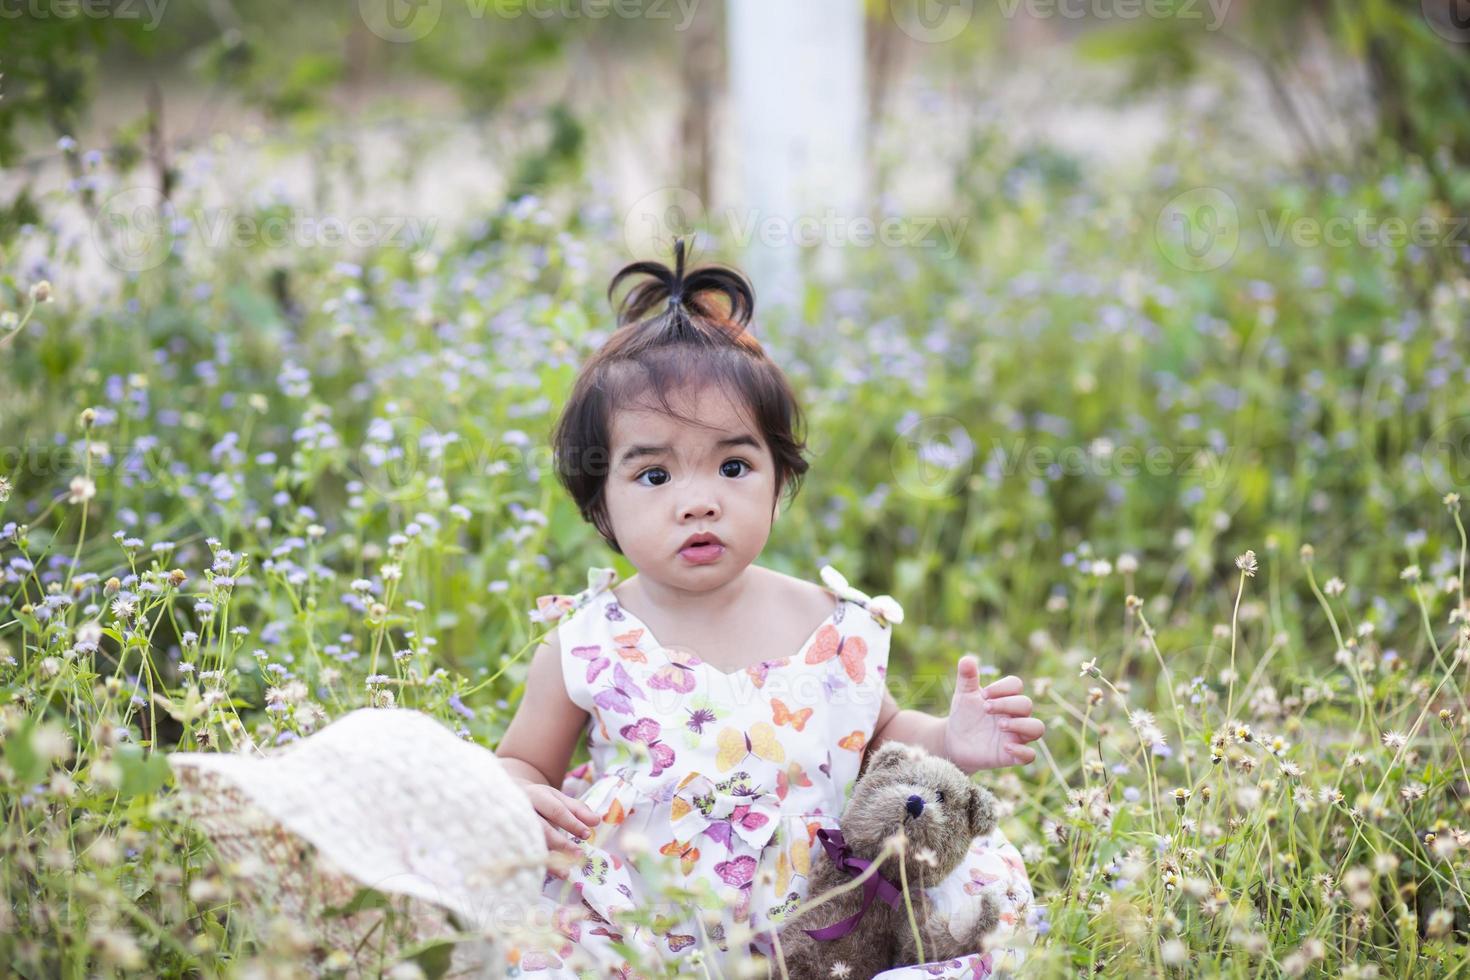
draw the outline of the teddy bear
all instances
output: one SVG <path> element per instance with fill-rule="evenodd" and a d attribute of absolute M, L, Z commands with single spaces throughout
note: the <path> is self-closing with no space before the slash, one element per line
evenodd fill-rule
<path fill-rule="evenodd" d="M 863 886 L 850 889 L 782 924 L 780 931 L 781 952 L 792 980 L 830 976 L 836 963 L 846 963 L 849 978 L 865 980 L 895 966 L 951 959 L 983 951 L 983 938 L 997 926 L 1000 908 L 993 897 L 985 894 L 980 914 L 962 936 L 951 935 L 948 922 L 931 916 L 924 888 L 940 882 L 962 863 L 974 837 L 990 833 L 997 823 L 997 800 L 949 761 L 912 746 L 889 741 L 873 752 L 840 819 L 840 832 L 819 830 L 820 847 L 814 858 L 806 902 L 851 880 L 871 865 L 889 838 L 901 832 L 907 841 L 902 858 L 914 914 L 922 944 L 922 961 L 903 896 L 898 854 L 891 855 Z"/>

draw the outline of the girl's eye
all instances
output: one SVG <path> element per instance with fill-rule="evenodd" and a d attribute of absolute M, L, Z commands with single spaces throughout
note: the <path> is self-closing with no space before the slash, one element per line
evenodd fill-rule
<path fill-rule="evenodd" d="M 652 467 L 637 475 L 634 481 L 646 486 L 660 486 L 667 482 L 668 474 L 663 467 Z M 721 464 L 721 471 L 723 475 L 732 478 L 738 478 L 750 470 L 751 466 L 747 461 L 737 458 L 732 458 Z M 644 477 L 652 474 L 661 474 L 664 478 L 650 484 L 642 482 Z M 733 473 L 728 469 L 733 464 L 745 469 Z"/>

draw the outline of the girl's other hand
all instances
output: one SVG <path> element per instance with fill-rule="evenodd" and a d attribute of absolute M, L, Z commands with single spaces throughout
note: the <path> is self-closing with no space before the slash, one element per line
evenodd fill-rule
<path fill-rule="evenodd" d="M 1035 759 L 1036 751 L 1025 744 L 1041 738 L 1045 731 L 1045 722 L 1031 716 L 1033 706 L 1030 698 L 1022 694 L 1023 684 L 1019 677 L 1008 675 L 981 689 L 979 682 L 979 664 L 975 657 L 966 655 L 958 662 L 958 682 L 945 728 L 945 750 L 950 759 L 967 772 L 1029 763 Z"/>
<path fill-rule="evenodd" d="M 600 822 L 600 816 L 580 800 L 546 784 L 527 781 L 521 783 L 521 787 L 528 797 L 541 820 L 548 850 L 563 855 L 579 864 L 583 859 L 582 853 L 566 834 L 585 840 L 591 833 L 591 826 Z"/>

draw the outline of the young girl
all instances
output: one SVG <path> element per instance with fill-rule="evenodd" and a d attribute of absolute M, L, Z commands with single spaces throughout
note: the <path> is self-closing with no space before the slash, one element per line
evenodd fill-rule
<path fill-rule="evenodd" d="M 497 751 L 543 820 L 548 846 L 572 859 L 546 876 L 544 894 L 558 933 L 555 943 L 515 951 L 519 971 L 549 976 L 635 975 L 639 964 L 665 964 L 674 975 L 779 975 L 772 940 L 781 918 L 803 900 L 820 829 L 835 828 L 867 751 L 887 739 L 920 745 L 971 772 L 1030 762 L 1044 729 L 1016 676 L 980 688 L 976 658 L 963 656 L 948 718 L 898 708 L 885 683 L 892 632 L 903 611 L 890 596 L 867 597 L 828 565 L 819 571 L 826 588 L 755 565 L 778 517 L 781 492 L 794 493 L 808 466 L 794 431 L 801 417 L 790 384 L 748 331 L 754 293 L 742 274 L 721 265 L 685 271 L 683 240 L 675 244 L 675 267 L 638 261 L 616 273 L 608 295 L 628 276 L 644 276 L 618 307 L 618 330 L 582 369 L 553 436 L 559 478 L 608 544 L 638 570 L 621 584 L 611 568 L 593 568 L 581 593 L 539 597 L 533 620 L 558 623 L 534 654 L 519 707 Z M 964 865 L 927 889 L 939 909 L 957 921 L 978 912 L 982 889 L 997 897 L 1008 934 L 1027 913 L 1032 893 L 1020 856 L 999 831 L 974 841 Z M 949 963 L 952 975 L 986 976 L 996 955 Z M 591 761 L 566 773 L 576 742 L 585 732 Z M 891 970 L 882 976 L 934 976 L 944 971 L 935 965 Z M 664 899 L 671 887 L 691 897 L 679 903 Z"/>

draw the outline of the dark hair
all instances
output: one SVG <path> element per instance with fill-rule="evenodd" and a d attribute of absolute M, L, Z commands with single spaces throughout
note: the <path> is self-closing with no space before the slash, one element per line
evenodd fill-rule
<path fill-rule="evenodd" d="M 610 303 L 619 284 L 629 276 L 646 276 L 615 307 L 618 325 L 609 339 L 583 366 L 551 436 L 557 476 L 577 504 L 583 518 L 593 524 L 616 553 L 623 553 L 613 534 L 605 505 L 604 490 L 611 466 L 611 413 L 637 396 L 652 392 L 667 416 L 693 424 L 704 424 L 675 412 L 667 397 L 670 391 L 713 384 L 734 393 L 752 415 L 774 459 L 777 498 L 787 488 L 793 498 L 809 465 L 802 455 L 806 443 L 795 434 L 802 426 L 802 414 L 788 379 L 747 329 L 754 311 L 754 289 L 742 273 L 723 265 L 706 265 L 685 271 L 685 243 L 681 237 L 674 245 L 675 268 L 653 261 L 630 262 L 614 275 L 606 292 Z"/>

